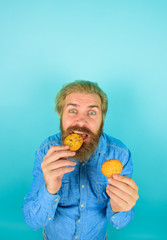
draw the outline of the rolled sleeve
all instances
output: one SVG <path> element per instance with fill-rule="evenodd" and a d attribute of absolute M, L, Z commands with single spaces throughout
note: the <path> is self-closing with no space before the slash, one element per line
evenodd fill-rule
<path fill-rule="evenodd" d="M 38 201 L 41 206 L 47 209 L 53 209 L 57 208 L 60 198 L 60 195 L 56 194 L 53 194 L 55 195 L 49 193 L 46 188 L 45 184 L 44 183 L 40 190 L 38 194 Z"/>
<path fill-rule="evenodd" d="M 133 219 L 134 215 L 134 209 L 133 207 L 130 211 L 124 212 L 114 213 L 111 208 L 110 203 L 110 201 L 108 204 L 106 216 L 107 216 L 108 221 L 114 228 L 119 229 L 124 227 Z"/>

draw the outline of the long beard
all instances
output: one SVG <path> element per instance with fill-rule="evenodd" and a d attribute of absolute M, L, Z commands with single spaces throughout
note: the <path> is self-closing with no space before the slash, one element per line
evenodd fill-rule
<path fill-rule="evenodd" d="M 100 127 L 97 133 L 97 134 L 92 133 L 89 129 L 85 127 L 81 127 L 77 126 L 69 127 L 65 132 L 62 126 L 62 121 L 60 121 L 60 126 L 62 137 L 62 144 L 64 144 L 64 141 L 66 137 L 74 131 L 78 131 L 83 132 L 89 135 L 91 137 L 87 140 L 89 141 L 83 142 L 83 143 L 80 149 L 76 151 L 76 155 L 73 157 L 72 158 L 77 161 L 82 162 L 87 162 L 90 158 L 92 154 L 96 149 L 98 145 L 100 136 L 101 136 L 103 129 L 103 122 L 102 122 Z"/>

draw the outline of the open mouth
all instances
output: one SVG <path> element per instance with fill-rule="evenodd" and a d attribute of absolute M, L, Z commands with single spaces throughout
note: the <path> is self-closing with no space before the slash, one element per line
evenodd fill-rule
<path fill-rule="evenodd" d="M 86 142 L 89 138 L 90 136 L 87 134 L 83 132 L 78 131 L 74 131 L 71 133 L 75 133 L 81 136 L 82 137 L 84 142 Z"/>

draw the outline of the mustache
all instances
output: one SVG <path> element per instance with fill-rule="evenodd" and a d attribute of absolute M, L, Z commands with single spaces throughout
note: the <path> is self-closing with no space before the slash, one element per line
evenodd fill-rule
<path fill-rule="evenodd" d="M 77 131 L 84 132 L 86 134 L 93 136 L 94 136 L 94 134 L 91 130 L 86 127 L 82 127 L 75 125 L 77 126 L 74 126 L 67 128 L 66 133 L 69 134 L 74 133 L 72 132 Z"/>

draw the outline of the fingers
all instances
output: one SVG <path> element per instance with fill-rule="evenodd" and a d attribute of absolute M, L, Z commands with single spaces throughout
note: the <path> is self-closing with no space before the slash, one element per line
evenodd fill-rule
<path fill-rule="evenodd" d="M 135 182 L 132 178 L 118 174 L 114 174 L 116 175 L 113 175 L 113 179 L 126 184 L 130 186 L 135 189 L 139 189 L 138 188 Z"/>
<path fill-rule="evenodd" d="M 59 178 L 57 177 L 62 176 L 66 173 L 72 172 L 74 169 L 74 167 L 61 167 L 63 168 L 56 169 L 52 171 L 49 173 L 51 178 L 54 178 L 56 175 L 56 178 Z"/>
<path fill-rule="evenodd" d="M 139 197 L 138 194 L 138 188 L 134 180 L 128 177 L 120 175 L 114 175 L 113 178 L 108 178 L 108 182 L 111 183 L 107 185 L 107 189 L 106 191 L 110 198 L 111 207 L 113 207 L 122 211 L 129 211 L 136 203 Z"/>
<path fill-rule="evenodd" d="M 108 182 L 112 184 L 112 186 L 115 186 L 117 188 L 130 195 L 134 195 L 136 191 L 135 190 L 134 188 L 133 188 L 129 185 L 123 182 L 121 182 L 111 178 L 112 179 L 108 179 Z"/>
<path fill-rule="evenodd" d="M 76 165 L 75 161 L 67 160 L 68 157 L 71 157 L 75 155 L 75 152 L 70 151 L 68 150 L 69 146 L 51 146 L 51 147 L 43 160 L 43 161 L 41 164 L 42 169 L 45 178 L 49 176 L 47 175 L 51 175 L 52 170 L 53 171 L 55 172 L 55 176 L 59 176 L 59 172 L 64 173 L 74 170 L 73 169 L 69 167 L 72 167 Z M 64 168 L 65 170 L 62 169 Z M 60 169 L 62 170 L 59 170 Z"/>
<path fill-rule="evenodd" d="M 125 203 L 126 201 L 127 203 L 130 198 L 130 195 L 129 195 L 117 188 L 108 184 L 107 187 L 108 193 L 111 194 L 112 193 L 121 199 L 124 199 Z"/>
<path fill-rule="evenodd" d="M 134 197 L 132 196 L 134 195 L 129 195 L 128 193 L 124 192 L 121 190 L 113 186 L 109 185 L 107 185 L 107 189 L 108 193 L 107 194 L 111 196 L 109 197 L 113 197 L 112 201 L 113 200 L 115 199 L 117 202 L 120 201 L 122 202 L 123 200 L 124 206 L 126 202 L 127 206 L 131 206 L 131 207 L 135 205 L 136 202 Z"/>
<path fill-rule="evenodd" d="M 49 149 L 46 155 L 48 158 L 51 154 L 52 156 L 52 153 L 59 151 L 63 151 L 69 149 L 69 147 L 67 144 L 66 146 L 62 145 L 52 145 Z"/>
<path fill-rule="evenodd" d="M 44 161 L 47 161 L 48 164 L 54 161 L 56 161 L 63 158 L 67 158 L 70 157 L 75 156 L 76 153 L 68 150 L 64 151 L 66 150 L 60 150 L 62 151 L 58 150 L 60 151 L 52 152 L 52 154 L 48 156 L 48 155 L 45 156 Z"/>
<path fill-rule="evenodd" d="M 120 198 L 118 196 L 111 192 L 112 191 L 107 190 L 107 194 L 109 195 L 110 199 L 110 203 L 111 207 L 114 212 L 119 212 L 128 211 L 132 208 L 131 207 L 127 202 Z"/>
<path fill-rule="evenodd" d="M 75 166 L 76 164 L 76 162 L 70 160 L 66 160 L 62 159 L 64 160 L 59 160 L 55 162 L 51 162 L 51 163 L 47 165 L 47 169 L 48 171 L 52 171 L 59 168 L 71 166 Z"/>

